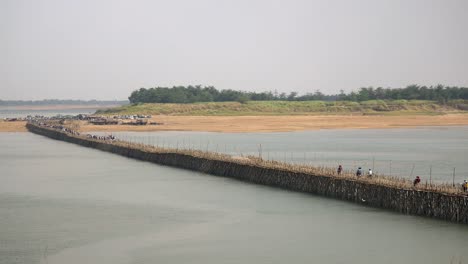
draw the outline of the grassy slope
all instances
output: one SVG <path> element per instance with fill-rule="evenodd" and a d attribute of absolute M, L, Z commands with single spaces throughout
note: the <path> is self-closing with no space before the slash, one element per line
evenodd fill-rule
<path fill-rule="evenodd" d="M 171 115 L 196 115 L 209 116 L 216 115 L 220 116 L 253 115 L 298 115 L 329 114 L 341 114 L 356 113 L 386 115 L 421 114 L 442 114 L 448 112 L 467 112 L 460 109 L 468 106 L 468 102 L 464 101 L 453 101 L 446 105 L 440 105 L 433 101 L 405 100 L 388 101 L 376 100 L 359 102 L 347 102 L 343 101 L 335 102 L 313 101 L 294 102 L 286 101 L 251 101 L 243 104 L 236 102 L 218 102 L 186 104 L 147 104 L 129 105 L 97 111 L 98 114 L 149 114 L 156 115 L 160 114 Z"/>

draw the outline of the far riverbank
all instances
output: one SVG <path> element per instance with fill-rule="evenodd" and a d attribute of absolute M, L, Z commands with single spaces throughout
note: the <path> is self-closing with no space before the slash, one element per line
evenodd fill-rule
<path fill-rule="evenodd" d="M 459 126 L 468 125 L 468 114 L 446 114 L 444 115 L 416 115 L 394 116 L 338 115 L 292 116 L 169 116 L 163 115 L 155 116 L 150 120 L 164 124 L 151 126 L 113 125 L 92 125 L 85 122 L 80 122 L 80 131 L 84 132 L 93 131 L 113 132 L 122 131 L 183 131 L 216 132 L 281 132 L 300 131 L 324 129 L 375 129 L 396 128 L 430 126 Z M 22 132 L 26 131 L 25 126 L 26 122 L 8 122 L 0 121 L 0 132 Z"/>

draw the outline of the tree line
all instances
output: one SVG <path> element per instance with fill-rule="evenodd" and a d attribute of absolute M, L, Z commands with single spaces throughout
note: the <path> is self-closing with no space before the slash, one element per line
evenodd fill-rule
<path fill-rule="evenodd" d="M 301 96 L 296 92 L 291 92 L 288 94 L 269 91 L 265 92 L 254 92 L 238 91 L 229 89 L 225 90 L 219 90 L 212 86 L 175 86 L 171 88 L 167 87 L 143 88 L 133 91 L 128 99 L 132 104 L 139 103 L 184 103 L 207 102 L 218 102 L 235 101 L 243 103 L 250 100 L 255 101 L 273 101 L 277 100 L 288 101 L 308 101 L 312 100 L 335 101 L 339 100 L 346 101 L 353 101 L 357 102 L 371 100 L 432 100 L 440 103 L 444 103 L 450 100 L 459 99 L 468 100 L 468 88 L 464 87 L 436 85 L 438 86 L 428 86 L 410 85 L 404 88 L 379 88 L 367 87 L 361 88 L 357 91 L 346 93 L 343 90 L 338 94 L 327 95 L 318 90 L 313 93 L 307 93 Z"/>

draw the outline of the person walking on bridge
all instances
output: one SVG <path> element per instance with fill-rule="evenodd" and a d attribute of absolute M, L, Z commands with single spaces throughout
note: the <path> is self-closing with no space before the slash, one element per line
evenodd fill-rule
<path fill-rule="evenodd" d="M 421 181 L 420 177 L 418 175 L 413 182 L 413 186 L 416 187 L 416 185 L 418 185 Z"/>
<path fill-rule="evenodd" d="M 356 172 L 356 176 L 359 177 L 362 175 L 362 170 L 360 166 Z"/>
<path fill-rule="evenodd" d="M 467 180 L 464 180 L 463 184 L 462 182 L 462 186 L 463 192 L 466 192 L 468 189 L 468 184 Z"/>
<path fill-rule="evenodd" d="M 342 165 L 339 165 L 337 170 L 337 174 L 340 175 L 341 175 L 343 167 L 342 169 Z"/>
<path fill-rule="evenodd" d="M 373 172 L 372 169 L 369 169 L 368 174 L 369 177 L 372 177 L 373 176 Z"/>

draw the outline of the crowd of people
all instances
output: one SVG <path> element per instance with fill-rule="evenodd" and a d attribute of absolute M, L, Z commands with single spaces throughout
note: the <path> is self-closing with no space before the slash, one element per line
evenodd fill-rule
<path fill-rule="evenodd" d="M 42 127 L 51 128 L 57 130 L 73 135 L 78 135 L 79 137 L 80 133 L 79 132 L 67 127 L 62 125 L 50 124 L 45 122 L 39 121 L 32 121 L 34 124 Z"/>
<path fill-rule="evenodd" d="M 111 135 L 104 136 L 100 136 L 88 134 L 87 133 L 86 137 L 91 139 L 106 140 L 114 140 L 116 139 L 115 136 Z"/>
<path fill-rule="evenodd" d="M 30 121 L 35 124 L 42 127 L 54 129 L 72 135 L 80 136 L 79 132 L 68 127 L 61 125 L 51 124 L 41 121 Z M 115 136 L 111 135 L 99 136 L 98 135 L 86 134 L 86 137 L 90 139 L 105 140 L 116 140 Z"/>

